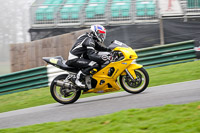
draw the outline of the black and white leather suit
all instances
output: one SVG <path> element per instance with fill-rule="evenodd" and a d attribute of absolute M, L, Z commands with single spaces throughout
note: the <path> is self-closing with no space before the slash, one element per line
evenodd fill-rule
<path fill-rule="evenodd" d="M 101 56 L 96 53 L 99 51 L 109 51 L 111 50 L 107 48 L 102 46 L 94 39 L 92 34 L 87 33 L 78 37 L 77 41 L 76 42 L 72 48 L 69 53 L 67 64 L 67 65 L 75 67 L 81 69 L 84 74 L 89 74 L 89 72 L 93 67 L 94 66 L 98 64 L 102 64 L 104 61 Z"/>

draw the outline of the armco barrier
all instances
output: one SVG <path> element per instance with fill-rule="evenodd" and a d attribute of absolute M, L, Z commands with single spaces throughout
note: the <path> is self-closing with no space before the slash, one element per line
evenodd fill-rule
<path fill-rule="evenodd" d="M 57 75 L 66 73 L 68 73 L 60 69 L 54 67 L 50 65 L 46 66 L 48 67 L 42 66 L 44 67 L 39 67 L 22 71 L 16 72 L 9 74 L 1 76 L 0 77 L 0 95 L 3 95 L 27 90 L 32 89 L 38 88 L 47 87 L 51 82 Z"/>
<path fill-rule="evenodd" d="M 194 48 L 194 40 L 190 40 L 192 41 L 188 41 L 177 43 L 171 44 L 158 46 L 136 50 L 136 52 L 138 55 L 137 63 L 141 64 L 145 66 L 145 68 L 156 67 L 167 65 L 184 62 L 190 61 L 194 61 L 196 58 L 196 56 Z M 66 73 L 68 73 L 64 71 L 54 67 L 50 65 L 46 66 L 48 67 L 40 67 L 26 70 L 12 73 L 6 75 L 0 76 L 0 95 L 3 95 L 16 92 L 32 89 L 44 87 L 47 87 L 49 83 L 53 80 L 54 77 L 60 74 Z"/>
<path fill-rule="evenodd" d="M 177 43 L 152 47 L 136 50 L 136 52 L 138 55 L 137 63 L 146 66 L 146 68 L 162 66 L 163 65 L 168 65 L 173 64 L 178 62 L 193 61 L 196 57 L 195 51 L 194 48 L 194 40 L 189 40 L 191 41 L 188 41 Z"/>
<path fill-rule="evenodd" d="M 48 78 L 46 72 L 47 74 L 47 68 L 45 67 L 37 67 L 39 68 L 35 68 L 26 70 L 13 73 L 1 76 L 0 77 L 0 95 L 5 94 L 11 93 L 11 91 L 14 92 L 22 91 L 31 89 L 43 87 L 48 85 Z"/>

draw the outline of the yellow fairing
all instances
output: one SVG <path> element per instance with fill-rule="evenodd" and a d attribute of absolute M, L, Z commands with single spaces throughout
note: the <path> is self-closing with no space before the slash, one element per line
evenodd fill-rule
<path fill-rule="evenodd" d="M 117 47 L 113 50 L 116 51 L 121 51 L 125 57 L 124 60 L 131 59 L 136 59 L 138 57 L 134 50 L 131 48 L 125 48 Z"/>
<path fill-rule="evenodd" d="M 94 78 L 97 82 L 97 84 L 95 88 L 88 91 L 88 93 L 91 92 L 106 92 L 115 91 L 120 89 L 120 87 L 117 83 L 117 78 L 123 73 L 125 69 L 129 69 L 128 70 L 135 78 L 135 74 L 134 71 L 131 70 L 141 67 L 141 65 L 135 64 L 131 64 L 133 60 L 137 58 L 137 54 L 135 52 L 132 48 L 126 48 L 118 47 L 113 50 L 115 51 L 120 51 L 123 53 L 124 57 L 125 58 L 121 60 L 116 62 L 112 62 L 104 68 L 100 70 L 100 71 L 93 75 L 93 80 Z M 108 75 L 109 71 L 112 68 L 114 68 L 114 71 L 112 75 L 110 76 Z"/>

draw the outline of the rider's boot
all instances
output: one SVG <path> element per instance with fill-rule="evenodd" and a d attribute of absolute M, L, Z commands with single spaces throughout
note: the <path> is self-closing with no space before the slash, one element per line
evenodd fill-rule
<path fill-rule="evenodd" d="M 77 74 L 75 82 L 77 86 L 79 86 L 81 88 L 85 88 L 85 83 L 84 85 L 81 81 L 85 78 L 85 74 L 81 71 L 80 70 Z"/>

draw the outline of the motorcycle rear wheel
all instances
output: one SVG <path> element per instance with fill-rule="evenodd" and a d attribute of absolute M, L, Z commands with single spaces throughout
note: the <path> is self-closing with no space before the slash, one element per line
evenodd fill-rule
<path fill-rule="evenodd" d="M 62 88 L 62 87 L 56 85 L 56 81 L 59 80 L 63 81 L 64 80 L 65 80 L 68 75 L 66 74 L 62 74 L 64 75 L 60 75 L 55 78 L 52 82 L 50 87 L 50 91 L 52 96 L 54 99 L 55 100 L 60 103 L 63 104 L 68 104 L 73 103 L 78 100 L 81 94 L 81 90 L 78 90 L 68 93 L 65 92 L 66 88 Z"/>
<path fill-rule="evenodd" d="M 140 68 L 140 69 L 135 70 L 136 78 L 134 81 L 127 75 L 120 76 L 120 83 L 123 89 L 128 92 L 131 93 L 135 94 L 140 93 L 146 89 L 149 83 L 149 76 L 147 72 L 144 68 Z"/>

